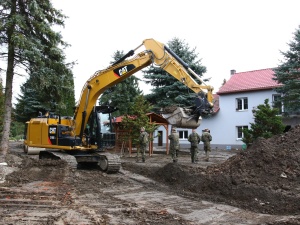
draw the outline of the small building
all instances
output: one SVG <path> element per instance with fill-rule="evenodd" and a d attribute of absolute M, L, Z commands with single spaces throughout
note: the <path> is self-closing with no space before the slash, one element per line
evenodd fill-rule
<path fill-rule="evenodd" d="M 234 148 L 242 148 L 244 143 L 242 142 L 243 134 L 242 129 L 247 127 L 250 128 L 250 123 L 254 122 L 252 111 L 252 109 L 256 107 L 260 104 L 264 104 L 264 99 L 269 99 L 269 103 L 272 104 L 280 95 L 273 89 L 280 86 L 274 79 L 274 71 L 271 69 L 264 69 L 238 73 L 234 70 L 231 70 L 231 77 L 219 90 L 214 97 L 214 114 L 211 116 L 206 118 L 202 118 L 202 124 L 196 129 L 200 135 L 206 127 L 210 130 L 213 139 L 211 143 L 213 148 L 229 149 Z M 181 146 L 188 147 L 189 143 L 187 140 L 188 136 L 191 132 L 191 129 L 184 129 L 178 128 Z"/>
<path fill-rule="evenodd" d="M 161 146 L 162 146 L 164 141 L 165 145 L 166 149 L 166 154 L 170 153 L 169 152 L 169 144 L 168 137 L 163 135 L 164 130 L 166 132 L 164 133 L 169 133 L 169 124 L 167 120 L 160 115 L 159 115 L 155 113 L 146 113 L 149 118 L 149 122 L 152 124 L 160 125 L 160 129 L 155 135 L 153 134 L 149 134 L 151 139 L 154 136 L 157 142 L 156 145 Z M 120 124 L 122 121 L 122 116 L 115 118 L 113 122 L 115 131 L 115 141 L 116 139 L 115 146 L 115 150 L 121 152 L 127 149 L 130 155 L 134 152 L 136 152 L 136 150 L 133 145 L 132 147 L 132 142 L 131 140 L 125 141 L 123 137 L 126 133 L 131 132 L 127 130 L 123 130 L 120 128 Z M 149 144 L 149 155 L 153 155 L 153 148 L 154 144 L 152 140 Z M 164 137 L 165 139 L 162 138 Z"/>

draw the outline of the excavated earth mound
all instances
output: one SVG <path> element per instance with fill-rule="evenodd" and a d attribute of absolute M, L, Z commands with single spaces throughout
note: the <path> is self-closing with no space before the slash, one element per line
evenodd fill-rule
<path fill-rule="evenodd" d="M 133 169 L 135 172 L 152 177 L 153 179 L 171 186 L 174 191 L 186 196 L 190 196 L 217 202 L 221 202 L 242 208 L 261 213 L 284 215 L 300 214 L 300 169 L 299 165 L 300 161 L 300 126 L 296 126 L 288 132 L 269 139 L 259 139 L 247 150 L 241 151 L 227 160 L 223 163 L 205 168 L 195 167 L 173 163 L 170 163 L 156 170 L 135 167 L 131 168 L 125 165 L 126 169 Z"/>

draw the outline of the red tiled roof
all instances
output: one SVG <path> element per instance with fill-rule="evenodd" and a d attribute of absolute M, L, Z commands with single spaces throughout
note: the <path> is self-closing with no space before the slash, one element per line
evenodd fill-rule
<path fill-rule="evenodd" d="M 150 122 L 163 123 L 168 123 L 168 121 L 160 115 L 152 112 L 150 113 L 146 113 L 147 116 L 152 118 L 151 119 L 152 121 Z M 113 123 L 121 123 L 123 119 L 124 116 L 118 116 L 120 117 L 116 117 L 113 121 Z M 134 119 L 135 117 L 136 116 L 132 116 L 130 117 Z"/>
<path fill-rule="evenodd" d="M 281 84 L 278 84 L 277 81 L 273 80 L 274 76 L 274 72 L 273 69 L 263 69 L 261 70 L 257 70 L 246 72 L 236 73 L 232 75 L 231 76 L 229 80 L 221 87 L 217 93 L 219 95 L 231 93 L 241 92 L 258 90 L 273 89 L 273 88 L 281 86 Z"/>
<path fill-rule="evenodd" d="M 115 117 L 113 121 L 111 122 L 116 123 L 121 123 L 123 119 L 124 116 L 118 116 L 120 117 Z M 129 116 L 133 119 L 136 117 L 134 116 Z"/>

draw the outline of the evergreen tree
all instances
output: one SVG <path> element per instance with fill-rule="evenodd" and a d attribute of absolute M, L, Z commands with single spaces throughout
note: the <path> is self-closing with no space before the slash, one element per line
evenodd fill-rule
<path fill-rule="evenodd" d="M 145 130 L 149 133 L 153 133 L 156 128 L 157 130 L 157 126 L 154 124 L 150 124 L 150 121 L 148 115 L 147 117 L 147 113 L 151 111 L 152 107 L 149 102 L 145 99 L 143 95 L 140 95 L 136 97 L 134 102 L 130 109 L 130 110 L 132 114 L 128 114 L 124 116 L 122 120 L 121 127 L 124 130 L 128 130 L 127 136 L 126 139 L 131 139 L 133 143 L 133 145 L 137 146 L 138 145 L 140 130 L 141 127 L 145 127 Z"/>
<path fill-rule="evenodd" d="M 5 106 L 3 132 L 1 143 L 1 152 L 4 156 L 8 150 L 9 137 L 12 108 L 12 94 L 14 74 L 16 73 L 16 67 L 21 68 L 21 70 L 31 75 L 34 73 L 41 74 L 53 75 L 53 73 L 48 74 L 50 68 L 46 68 L 51 64 L 54 68 L 55 65 L 50 61 L 54 60 L 54 55 L 60 56 L 56 52 L 60 50 L 56 46 L 67 46 L 66 42 L 63 42 L 60 33 L 54 31 L 52 27 L 56 25 L 60 26 L 64 24 L 64 20 L 66 17 L 58 10 L 54 8 L 49 0 L 40 1 L 30 0 L 0 0 L 0 13 L 1 25 L 0 31 L 1 57 L 7 61 L 5 96 Z M 62 62 L 62 60 L 57 60 L 58 62 Z"/>
<path fill-rule="evenodd" d="M 118 111 L 112 112 L 112 116 L 116 117 L 122 115 L 131 114 L 133 113 L 129 110 L 132 109 L 133 103 L 135 98 L 141 94 L 142 92 L 139 88 L 138 83 L 139 79 L 133 75 L 132 75 L 121 82 L 106 90 L 101 96 L 99 100 L 99 104 L 102 105 L 107 105 L 109 104 L 110 106 L 118 108 Z M 113 56 L 113 58 L 114 62 L 118 60 L 124 55 L 123 51 L 116 51 Z M 113 63 L 112 61 L 111 64 Z"/>
<path fill-rule="evenodd" d="M 254 117 L 254 123 L 250 123 L 251 128 L 248 131 L 247 129 L 243 130 L 244 136 L 243 141 L 248 147 L 255 140 L 260 137 L 265 138 L 269 138 L 273 136 L 274 135 L 283 133 L 285 127 L 282 121 L 282 117 L 278 116 L 279 112 L 280 111 L 276 108 L 272 108 L 269 104 L 269 99 L 265 99 L 264 104 L 258 105 L 257 108 L 252 110 Z"/>
<path fill-rule="evenodd" d="M 183 84 L 162 69 L 154 66 L 150 66 L 149 69 L 145 69 L 143 72 L 144 74 L 145 82 L 153 86 L 152 93 L 145 96 L 146 99 L 153 104 L 155 112 L 156 111 L 163 107 L 175 105 L 180 106 L 189 106 L 194 105 L 194 101 L 196 94 Z M 187 62 L 191 69 L 197 73 L 201 77 L 206 71 L 206 67 L 201 65 L 201 61 L 198 57 L 198 54 L 196 52 L 196 48 L 191 49 L 188 44 L 184 41 L 177 38 L 173 38 L 172 40 L 167 43 L 168 47 L 178 56 L 185 62 Z M 197 81 L 196 77 L 195 79 L 196 83 Z"/>
<path fill-rule="evenodd" d="M 44 114 L 47 112 L 53 112 L 60 115 L 66 115 L 71 116 L 74 112 L 75 101 L 74 90 L 74 81 L 73 76 L 71 71 L 64 63 L 64 61 L 60 62 L 53 60 L 53 64 L 48 66 L 44 68 L 49 73 L 45 74 L 37 70 L 33 73 L 31 73 L 29 79 L 20 87 L 21 95 L 17 98 L 18 102 L 16 105 L 15 116 L 17 121 L 22 122 L 27 122 L 30 118 L 35 117 L 40 113 Z M 60 53 L 62 56 L 64 55 Z"/>
<path fill-rule="evenodd" d="M 277 100 L 281 103 L 282 102 L 284 106 L 284 110 L 286 113 L 298 111 L 300 110 L 300 81 L 299 83 L 300 77 L 300 25 L 296 31 L 295 30 L 294 36 L 292 41 L 288 44 L 290 48 L 287 52 L 281 52 L 284 57 L 284 62 L 275 69 L 274 68 L 275 76 L 277 81 L 283 85 L 275 90 L 283 95 Z"/>

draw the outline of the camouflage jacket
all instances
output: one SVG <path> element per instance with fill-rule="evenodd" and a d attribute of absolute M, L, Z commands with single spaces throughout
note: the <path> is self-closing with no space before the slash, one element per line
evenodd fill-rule
<path fill-rule="evenodd" d="M 179 149 L 180 147 L 179 141 L 179 137 L 178 133 L 174 132 L 171 132 L 173 133 L 168 136 L 168 137 L 170 141 L 170 147 L 171 151 L 173 149 Z"/>
<path fill-rule="evenodd" d="M 140 145 L 147 145 L 149 141 L 148 139 L 149 135 L 146 131 L 144 131 L 140 133 L 139 140 Z"/>
<path fill-rule="evenodd" d="M 202 136 L 201 137 L 201 141 L 205 143 L 203 144 L 208 143 L 211 141 L 212 141 L 212 137 L 210 133 L 206 132 L 203 132 Z"/>
<path fill-rule="evenodd" d="M 192 147 L 197 147 L 200 142 L 201 139 L 198 133 L 194 132 L 190 134 L 188 138 L 188 140 L 191 144 Z"/>

